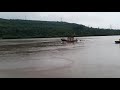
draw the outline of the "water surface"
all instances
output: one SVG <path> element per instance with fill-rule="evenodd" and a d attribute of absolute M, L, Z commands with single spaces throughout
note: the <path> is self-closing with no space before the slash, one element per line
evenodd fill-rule
<path fill-rule="evenodd" d="M 0 40 L 0 77 L 6 77 L 10 78 L 10 77 L 14 78 L 18 77 L 21 78 L 26 77 L 24 78 L 28 77 L 38 78 L 36 77 L 45 78 L 97 78 L 95 77 L 104 78 L 110 78 L 108 77 L 115 78 L 120 77 L 120 44 L 115 44 L 114 41 L 119 39 L 120 37 L 120 36 L 97 36 L 93 37 L 77 37 L 78 40 L 82 40 L 77 43 L 73 43 L 65 44 L 61 43 L 60 38 L 44 38 L 24 39 L 8 39 Z"/>

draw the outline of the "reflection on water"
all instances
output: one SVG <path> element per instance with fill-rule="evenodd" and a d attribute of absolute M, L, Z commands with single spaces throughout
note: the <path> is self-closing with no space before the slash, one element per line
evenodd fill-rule
<path fill-rule="evenodd" d="M 61 38 L 46 38 L 26 39 L 13 39 L 9 40 L 5 39 L 6 40 L 0 40 L 0 77 L 49 77 L 47 78 L 52 77 L 52 78 L 57 77 L 63 77 L 67 78 L 72 77 L 74 78 L 78 77 L 82 78 L 83 77 L 120 77 L 120 70 L 119 72 L 120 66 L 120 44 L 115 44 L 114 41 L 119 39 L 119 36 L 97 36 L 95 37 L 76 37 L 79 41 L 76 43 L 62 43 L 60 39 Z"/>

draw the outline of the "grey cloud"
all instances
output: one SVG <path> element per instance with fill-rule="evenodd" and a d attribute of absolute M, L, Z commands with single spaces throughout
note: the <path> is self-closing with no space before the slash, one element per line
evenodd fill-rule
<path fill-rule="evenodd" d="M 120 30 L 120 19 L 119 21 L 120 16 L 120 12 L 0 12 L 0 18 L 13 19 L 25 19 L 25 15 L 27 18 L 27 19 L 34 20 L 38 20 L 53 21 L 60 21 L 62 17 L 63 21 L 65 21 L 73 23 L 83 24 L 89 26 L 87 25 L 94 27 L 108 28 L 110 27 L 110 23 L 113 27 L 114 28 L 119 28 Z"/>

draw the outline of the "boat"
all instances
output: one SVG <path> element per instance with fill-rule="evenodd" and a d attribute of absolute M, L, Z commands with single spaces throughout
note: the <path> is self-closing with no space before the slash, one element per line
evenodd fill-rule
<path fill-rule="evenodd" d="M 119 41 L 115 41 L 115 43 L 120 43 L 120 38 Z"/>
<path fill-rule="evenodd" d="M 120 41 L 115 41 L 115 43 L 120 43 Z"/>
<path fill-rule="evenodd" d="M 77 42 L 79 40 L 75 39 L 73 38 L 75 37 L 67 37 L 67 39 L 61 39 L 61 41 L 66 42 Z"/>

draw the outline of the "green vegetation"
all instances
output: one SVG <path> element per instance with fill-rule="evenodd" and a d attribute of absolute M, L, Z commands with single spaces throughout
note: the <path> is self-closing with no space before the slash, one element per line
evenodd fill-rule
<path fill-rule="evenodd" d="M 0 38 L 3 39 L 10 39 L 15 38 L 13 39 L 22 38 L 41 38 L 46 37 L 44 38 L 51 37 L 64 37 L 73 35 L 75 32 L 75 36 L 96 36 L 113 35 L 120 35 L 120 30 L 102 29 L 97 28 L 87 27 L 86 26 L 73 23 L 61 22 L 44 21 L 27 20 L 14 20 L 0 19 Z"/>

